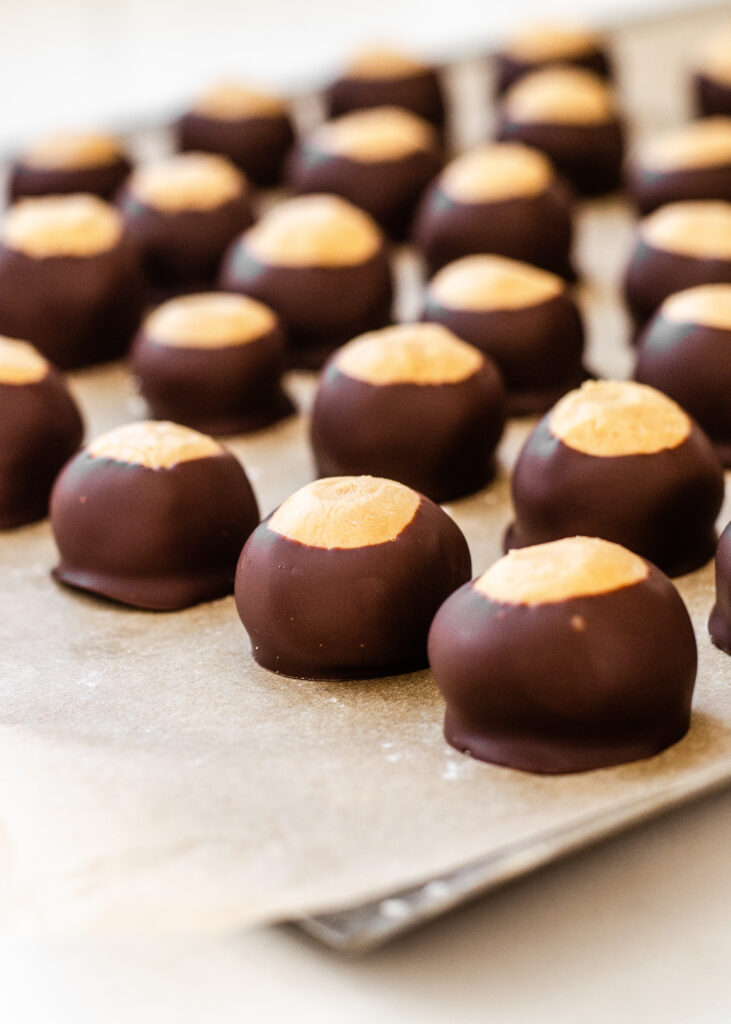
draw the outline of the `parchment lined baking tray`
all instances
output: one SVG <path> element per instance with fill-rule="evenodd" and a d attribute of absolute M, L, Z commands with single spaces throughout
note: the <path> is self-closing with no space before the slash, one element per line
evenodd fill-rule
<path fill-rule="evenodd" d="M 364 949 L 487 888 L 731 780 L 731 660 L 710 646 L 704 626 L 713 595 L 711 566 L 678 582 L 694 618 L 700 648 L 700 670 L 692 730 L 681 743 L 650 761 L 574 776 L 544 779 L 475 762 L 448 748 L 441 737 L 442 703 L 428 672 L 355 684 L 308 683 L 275 677 L 253 665 L 231 598 L 181 613 L 156 615 L 122 608 L 59 588 L 47 576 L 55 555 L 47 522 L 0 537 L 0 859 L 0 925 L 30 931 L 130 931 L 228 929 L 259 922 L 298 919 L 316 937 L 341 948 Z M 587 205 L 580 217 L 578 259 L 589 282 L 580 292 L 591 330 L 590 363 L 601 374 L 625 375 L 631 362 L 616 286 L 631 232 L 631 214 L 619 200 Z M 719 15 L 706 15 L 617 33 L 628 106 L 646 127 L 679 121 L 684 81 L 680 70 L 692 31 L 708 30 Z M 303 416 L 231 445 L 249 471 L 264 514 L 312 476 Z M 501 471 L 494 485 L 472 498 L 447 506 L 470 540 L 476 574 L 498 557 L 502 532 L 509 519 L 508 470 L 532 422 L 513 422 L 500 449 Z M 90 435 L 143 414 L 123 367 L 76 373 L 71 380 L 87 414 Z M 487 116 L 483 70 L 473 62 L 453 68 L 453 84 L 462 101 L 461 139 L 472 142 L 484 132 Z M 418 306 L 415 264 L 406 252 L 399 258 L 403 315 Z M 311 398 L 312 380 L 300 375 L 289 382 L 302 408 Z"/>

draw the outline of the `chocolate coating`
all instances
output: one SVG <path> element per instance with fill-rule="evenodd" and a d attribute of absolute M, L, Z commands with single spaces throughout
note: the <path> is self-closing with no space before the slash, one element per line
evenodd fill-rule
<path fill-rule="evenodd" d="M 567 65 L 591 71 L 603 78 L 609 80 L 614 76 L 609 56 L 605 47 L 598 45 L 587 52 L 570 56 L 564 55 L 559 58 L 545 59 L 540 61 L 523 59 L 507 50 L 498 51 L 494 58 L 495 70 L 495 95 L 500 96 L 515 82 L 527 74 L 556 64 Z"/>
<path fill-rule="evenodd" d="M 702 257 L 656 248 L 638 234 L 624 278 L 624 295 L 631 315 L 637 328 L 645 324 L 669 295 L 701 284 L 731 283 L 731 260 L 714 257 Z"/>
<path fill-rule="evenodd" d="M 687 438 L 677 446 L 649 454 L 593 456 L 569 447 L 552 434 L 547 413 L 529 436 L 519 456 L 511 482 L 515 519 L 505 537 L 505 549 L 523 547 L 574 535 L 598 537 L 623 545 L 655 564 L 671 577 L 695 570 L 711 559 L 716 540 L 715 521 L 724 498 L 723 470 L 708 438 L 696 424 L 692 424 Z"/>
<path fill-rule="evenodd" d="M 10 169 L 8 184 L 8 198 L 11 203 L 23 197 L 79 193 L 86 193 L 96 195 L 103 199 L 112 199 L 132 169 L 131 163 L 127 157 L 120 154 L 115 160 L 95 166 L 71 167 L 43 167 L 19 158 Z"/>
<path fill-rule="evenodd" d="M 230 118 L 213 117 L 192 109 L 177 120 L 173 127 L 177 148 L 182 151 L 203 151 L 225 156 L 237 165 L 253 183 L 261 187 L 272 187 L 281 180 L 285 158 L 295 139 L 291 119 L 286 113 Z"/>
<path fill-rule="evenodd" d="M 55 483 L 51 499 L 51 523 L 61 559 L 52 574 L 58 581 L 132 606 L 154 610 L 176 610 L 232 593 L 236 561 L 243 544 L 259 520 L 257 505 L 246 474 L 234 456 L 228 453 L 181 462 L 169 468 L 153 469 L 108 458 L 94 457 L 85 449 L 68 464 Z"/>
<path fill-rule="evenodd" d="M 370 214 L 388 234 L 396 238 L 404 238 L 410 227 L 416 205 L 424 190 L 440 169 L 442 160 L 437 146 L 411 153 L 396 159 L 362 161 L 339 154 L 324 152 L 305 139 L 293 153 L 288 165 L 287 178 L 292 188 L 299 193 L 327 192 L 342 196 Z"/>
<path fill-rule="evenodd" d="M 517 141 L 540 150 L 548 156 L 559 171 L 579 193 L 585 196 L 597 196 L 615 190 L 620 186 L 624 153 L 624 127 L 618 118 L 598 124 L 532 123 L 514 120 L 503 110 L 499 116 L 495 138 L 502 141 Z"/>
<path fill-rule="evenodd" d="M 429 625 L 438 607 L 447 596 L 470 577 L 471 563 L 467 542 L 456 524 L 435 504 L 423 497 L 413 518 L 394 540 L 357 548 L 318 548 L 294 541 L 271 530 L 266 520 L 256 529 L 242 551 L 236 575 L 236 608 L 251 640 L 253 655 L 258 664 L 279 674 L 308 679 L 353 679 L 394 674 L 423 668 L 427 665 L 426 642 Z"/>
<path fill-rule="evenodd" d="M 164 294 L 174 291 L 205 289 L 213 284 L 222 255 L 234 238 L 254 222 L 247 195 L 243 195 L 206 210 L 188 209 L 169 211 L 158 209 L 139 200 L 126 185 L 120 194 L 118 202 L 129 231 L 141 251 L 146 274 L 151 286 Z"/>
<path fill-rule="evenodd" d="M 40 258 L 0 244 L 0 333 L 13 337 L 28 339 L 52 362 L 63 369 L 73 369 L 119 358 L 124 354 L 139 323 L 145 298 L 145 286 L 137 249 L 128 234 L 124 233 L 116 245 L 92 256 L 49 256 Z"/>
<path fill-rule="evenodd" d="M 219 275 L 219 286 L 224 290 L 246 294 L 270 306 L 281 318 L 290 347 L 289 360 L 291 366 L 312 369 L 319 368 L 334 349 L 356 335 L 385 326 L 390 322 L 393 297 L 390 267 L 385 244 L 380 246 L 374 255 L 360 263 L 328 266 L 268 264 L 257 259 L 248 249 L 244 235 L 232 243 L 223 260 Z"/>
<path fill-rule="evenodd" d="M 731 523 L 729 523 L 720 537 L 716 554 L 715 569 L 716 591 L 716 601 L 710 616 L 708 626 L 711 639 L 714 644 L 726 653 L 731 654 Z"/>
<path fill-rule="evenodd" d="M 0 530 L 32 522 L 46 517 L 52 485 L 61 468 L 79 448 L 83 435 L 83 425 L 80 413 L 60 373 L 51 366 L 41 380 L 22 384 L 0 383 Z"/>
<path fill-rule="evenodd" d="M 536 265 L 573 281 L 576 276 L 570 258 L 572 235 L 570 191 L 556 178 L 545 190 L 536 195 L 485 202 L 459 202 L 443 191 L 438 180 L 428 188 L 418 207 L 413 230 L 414 242 L 422 251 L 431 273 L 461 256 L 479 253 L 493 253 Z"/>
<path fill-rule="evenodd" d="M 639 337 L 634 379 L 663 391 L 677 402 L 699 423 L 714 445 L 723 464 L 731 468 L 731 331 L 711 326 L 680 322 L 666 318 L 660 309 Z"/>
<path fill-rule="evenodd" d="M 380 77 L 350 76 L 347 72 L 338 78 L 325 90 L 324 97 L 328 117 L 334 117 L 359 109 L 386 106 L 397 106 L 408 110 L 441 128 L 445 122 L 445 104 L 439 76 L 434 69 L 425 68 L 399 77 L 386 76 Z"/>
<path fill-rule="evenodd" d="M 650 757 L 680 739 L 688 730 L 697 659 L 696 646 L 690 618 L 676 589 L 658 569 L 651 565 L 646 580 L 605 593 L 540 604 L 511 604 L 494 601 L 468 583 L 448 599 L 436 615 L 429 637 L 429 661 L 446 701 L 445 736 L 449 743 L 479 759 L 531 772 L 556 773 L 583 771 Z"/>
<path fill-rule="evenodd" d="M 479 490 L 495 475 L 495 451 L 505 423 L 504 390 L 498 369 L 490 359 L 486 359 L 475 373 L 458 382 L 434 384 L 399 383 L 375 384 L 349 376 L 338 367 L 335 354 L 323 369 L 312 412 L 310 438 L 319 476 L 372 475 L 397 480 L 437 502 L 450 501 Z"/>
<path fill-rule="evenodd" d="M 631 196 L 641 214 L 646 215 L 668 203 L 689 200 L 722 200 L 731 201 L 731 163 L 661 170 L 645 167 L 636 162 L 630 162 L 627 172 L 627 185 Z"/>
<path fill-rule="evenodd" d="M 697 109 L 702 116 L 725 115 L 731 115 L 731 84 L 723 82 L 699 71 L 693 76 L 692 83 L 695 102 Z"/>
<path fill-rule="evenodd" d="M 277 326 L 247 343 L 214 347 L 173 346 L 161 343 L 143 326 L 137 334 L 131 351 L 131 369 L 154 417 L 181 423 L 208 434 L 221 435 L 250 432 L 269 425 L 292 413 L 294 408 L 281 386 L 281 377 L 284 370 L 286 346 L 281 327 Z"/>
<path fill-rule="evenodd" d="M 510 415 L 529 415 L 544 412 L 567 391 L 579 385 L 588 376 L 582 364 L 584 344 L 583 324 L 577 307 L 567 290 L 554 297 L 532 305 L 514 308 L 475 310 L 443 306 L 431 292 L 427 290 L 421 319 L 442 324 L 492 358 L 500 369 L 507 392 L 507 408 Z"/>

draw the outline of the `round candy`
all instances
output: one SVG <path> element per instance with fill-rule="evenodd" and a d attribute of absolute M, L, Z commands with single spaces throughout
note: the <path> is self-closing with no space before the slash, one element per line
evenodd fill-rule
<path fill-rule="evenodd" d="M 551 67 L 527 75 L 510 88 L 503 99 L 498 124 L 497 137 L 502 140 L 519 141 L 543 151 L 580 194 L 591 196 L 614 190 L 620 185 L 624 147 L 624 134 L 613 93 L 603 80 L 592 72 L 572 67 Z"/>
<path fill-rule="evenodd" d="M 336 195 L 318 194 L 292 198 L 272 208 L 257 224 L 233 243 L 224 259 L 218 281 L 223 290 L 247 294 L 270 306 L 281 318 L 290 346 L 290 362 L 296 366 L 316 369 L 335 348 L 359 333 L 384 326 L 390 321 L 392 298 L 391 274 L 384 235 L 369 215 Z"/>
<path fill-rule="evenodd" d="M 362 50 L 325 92 L 325 102 L 329 116 L 334 117 L 359 109 L 386 106 L 396 106 L 408 110 L 441 128 L 445 120 L 445 104 L 438 75 L 434 68 L 410 56 L 391 49 Z"/>
<path fill-rule="evenodd" d="M 115 208 L 92 195 L 45 196 L 21 201 L 9 209 L 0 231 L 0 333 L 30 341 L 55 365 L 68 370 L 117 358 L 125 352 L 140 318 L 144 297 L 144 282 L 137 252 Z"/>
<path fill-rule="evenodd" d="M 457 525 L 437 505 L 404 485 L 388 480 L 365 476 L 329 478 L 317 481 L 297 491 L 255 530 L 241 553 L 236 576 L 236 602 L 239 615 L 250 637 L 254 659 L 265 668 L 284 675 L 310 679 L 352 679 L 411 671 L 426 666 L 426 638 L 433 615 L 446 597 L 469 578 L 471 565 L 467 544 Z"/>
<path fill-rule="evenodd" d="M 583 68 L 606 78 L 612 77 L 609 59 L 603 39 L 596 33 L 583 26 L 566 24 L 551 23 L 530 25 L 522 29 L 495 55 L 496 92 L 499 96 L 516 81 L 527 74 L 543 68 L 560 64 Z"/>
<path fill-rule="evenodd" d="M 638 226 L 634 246 L 624 281 L 625 297 L 635 323 L 642 327 L 669 295 L 702 284 L 731 283 L 731 203 L 720 201 L 686 201 L 666 205 L 643 219 Z"/>
<path fill-rule="evenodd" d="M 51 498 L 51 524 L 61 558 L 52 575 L 62 583 L 144 609 L 176 610 L 232 593 L 236 561 L 245 541 L 259 520 L 256 501 L 244 470 L 233 455 L 209 436 L 170 422 L 148 421 L 125 425 L 99 437 L 69 462 L 56 481 Z"/>
<path fill-rule="evenodd" d="M 442 324 L 492 358 L 501 371 L 507 391 L 508 411 L 514 415 L 544 412 L 565 392 L 579 385 L 586 376 L 582 363 L 584 333 L 581 317 L 564 281 L 556 275 L 504 257 L 483 254 L 467 256 L 448 264 L 435 275 L 427 287 L 422 319 Z"/>
<path fill-rule="evenodd" d="M 281 378 L 285 363 L 285 341 L 277 318 L 271 309 L 246 296 L 223 293 L 203 293 L 170 299 L 147 317 L 136 337 L 132 350 L 132 370 L 155 418 L 172 420 L 215 435 L 253 431 L 270 424 L 292 412 L 293 406 L 282 389 Z"/>
<path fill-rule="evenodd" d="M 716 596 L 715 604 L 711 613 L 708 626 L 711 639 L 714 644 L 726 653 L 731 654 L 731 523 L 729 523 L 721 535 L 717 548 L 715 564 Z"/>
<path fill-rule="evenodd" d="M 705 41 L 696 60 L 693 81 L 696 104 L 701 114 L 705 116 L 720 114 L 731 114 L 731 26 L 723 30 L 717 31 Z"/>
<path fill-rule="evenodd" d="M 576 536 L 508 553 L 474 582 L 466 584 L 448 599 L 436 615 L 429 636 L 429 657 L 436 681 L 446 699 L 445 736 L 451 745 L 481 760 L 540 774 L 583 771 L 650 757 L 679 740 L 688 730 L 697 663 L 696 642 L 688 613 L 675 587 L 658 569 L 621 546 L 601 539 Z"/>
<path fill-rule="evenodd" d="M 43 518 L 47 513 L 50 492 L 54 479 L 64 464 L 78 450 L 83 434 L 83 425 L 79 411 L 60 374 L 29 343 L 0 336 L 0 529 L 15 527 Z"/>
<path fill-rule="evenodd" d="M 180 117 L 173 127 L 179 149 L 186 151 L 200 151 L 216 153 L 226 157 L 238 166 L 254 184 L 261 186 L 273 186 L 280 180 L 285 157 L 294 140 L 293 126 L 284 101 L 277 97 L 234 82 L 226 82 L 214 86 L 201 95 L 192 108 Z"/>
<path fill-rule="evenodd" d="M 21 197 L 77 193 L 88 193 L 110 200 L 131 170 L 131 164 L 120 141 L 112 136 L 88 133 L 50 135 L 38 140 L 17 157 L 10 169 L 8 190 L 11 203 Z"/>
<path fill-rule="evenodd" d="M 667 203 L 686 200 L 731 200 L 731 117 L 717 117 L 696 121 L 649 139 L 633 156 L 628 167 L 628 186 L 632 197 L 642 214 L 647 214 Z"/>
<path fill-rule="evenodd" d="M 723 468 L 706 435 L 674 401 L 652 388 L 633 382 L 591 381 L 564 396 L 533 430 L 520 453 L 511 482 L 515 519 L 506 536 L 506 548 L 524 547 L 576 534 L 596 536 L 624 545 L 674 576 L 697 569 L 711 559 L 716 541 L 715 522 L 724 496 Z"/>
<path fill-rule="evenodd" d="M 386 232 L 401 238 L 410 226 L 415 206 L 425 187 L 437 173 L 442 163 L 437 133 L 430 123 L 398 107 L 380 107 L 356 111 L 319 126 L 300 143 L 289 164 L 289 180 L 296 192 L 331 192 L 342 196 L 372 215 Z"/>
<path fill-rule="evenodd" d="M 504 426 L 504 392 L 499 372 L 490 359 L 439 325 L 413 324 L 389 327 L 354 339 L 336 352 L 323 370 L 312 411 L 311 438 L 318 474 L 324 476 L 371 474 L 397 480 L 439 502 L 449 501 L 480 489 L 494 476 L 495 450 Z"/>
<path fill-rule="evenodd" d="M 141 250 L 149 282 L 157 289 L 165 291 L 206 287 L 213 282 L 222 255 L 235 236 L 253 222 L 246 178 L 230 161 L 219 155 L 204 153 L 184 153 L 139 166 L 128 179 L 119 198 L 119 205 L 129 230 Z"/>
<path fill-rule="evenodd" d="M 428 189 L 419 205 L 413 233 L 415 242 L 422 251 L 432 272 L 462 256 L 478 253 L 494 253 L 536 265 L 568 278 L 575 277 L 570 261 L 572 233 L 570 197 L 566 186 L 557 177 L 548 159 L 538 151 L 516 143 L 486 143 L 453 160 Z"/>
<path fill-rule="evenodd" d="M 659 389 L 677 401 L 700 425 L 709 436 L 725 466 L 731 467 L 731 285 L 717 284 L 696 287 L 670 296 L 661 306 L 639 338 L 634 376 L 636 380 Z"/>

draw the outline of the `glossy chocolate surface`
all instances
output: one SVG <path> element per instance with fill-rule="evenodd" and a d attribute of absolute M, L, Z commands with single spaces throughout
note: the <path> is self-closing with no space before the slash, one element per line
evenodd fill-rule
<path fill-rule="evenodd" d="M 284 113 L 267 116 L 250 116 L 235 118 L 216 118 L 194 110 L 182 116 L 173 127 L 177 148 L 182 151 L 201 151 L 223 155 L 235 163 L 257 186 L 268 187 L 276 185 L 281 179 L 284 160 L 294 141 L 294 134 L 290 118 Z"/>
<path fill-rule="evenodd" d="M 54 256 L 39 258 L 0 244 L 0 333 L 12 337 L 27 339 L 47 358 L 62 369 L 73 369 L 119 358 L 126 352 L 141 317 L 146 291 L 137 249 L 126 232 L 116 246 L 92 256 Z"/>
<path fill-rule="evenodd" d="M 444 192 L 437 181 L 425 193 L 418 207 L 413 232 L 414 243 L 421 249 L 431 273 L 462 256 L 479 253 L 493 253 L 536 265 L 572 281 L 576 276 L 570 260 L 570 251 L 572 239 L 571 202 L 568 190 L 560 181 L 555 181 L 544 191 L 536 195 L 481 203 L 457 201 Z"/>
<path fill-rule="evenodd" d="M 541 60 L 529 60 L 518 57 L 506 50 L 498 52 L 495 56 L 495 95 L 500 96 L 515 82 L 527 74 L 554 65 L 567 65 L 591 71 L 605 79 L 612 79 L 612 70 L 608 54 L 604 48 L 599 46 L 581 54 Z"/>
<path fill-rule="evenodd" d="M 90 193 L 107 200 L 112 199 L 132 169 L 130 161 L 121 154 L 116 160 L 96 166 L 70 167 L 44 167 L 25 162 L 22 158 L 15 162 L 10 171 L 8 183 L 8 198 L 11 203 L 22 197 L 79 193 Z"/>
<path fill-rule="evenodd" d="M 446 597 L 470 577 L 471 563 L 467 543 L 457 525 L 437 506 L 423 498 L 412 520 L 393 541 L 356 548 L 320 548 L 298 543 L 271 530 L 266 521 L 257 528 L 243 549 L 236 574 L 236 601 L 238 613 L 250 637 L 253 655 L 258 664 L 279 674 L 308 679 L 354 679 L 399 673 L 426 667 L 426 638 L 433 615 Z"/>
<path fill-rule="evenodd" d="M 537 414 L 546 411 L 566 392 L 578 386 L 587 375 L 582 363 L 584 332 L 579 310 L 567 292 L 542 302 L 518 308 L 477 310 L 452 308 L 442 305 L 428 290 L 421 319 L 442 324 L 492 358 L 501 371 L 507 392 L 507 408 L 511 415 Z"/>
<path fill-rule="evenodd" d="M 716 601 L 710 616 L 708 628 L 711 639 L 714 644 L 726 653 L 731 654 L 731 523 L 729 523 L 722 534 L 717 547 L 715 566 L 716 594 Z"/>
<path fill-rule="evenodd" d="M 445 104 L 439 77 L 435 70 L 425 69 L 400 77 L 379 77 L 351 76 L 345 74 L 336 80 L 326 89 L 324 94 L 327 116 L 331 118 L 359 109 L 386 106 L 395 106 L 404 108 L 440 127 L 445 124 Z"/>
<path fill-rule="evenodd" d="M 262 263 L 248 250 L 245 237 L 233 242 L 224 258 L 219 275 L 219 285 L 222 290 L 246 294 L 268 305 L 280 316 L 289 344 L 288 360 L 291 366 L 312 369 L 319 368 L 334 349 L 359 334 L 390 324 L 393 297 L 391 275 L 386 247 L 382 245 L 372 257 L 360 263 L 335 266 L 292 266 Z"/>
<path fill-rule="evenodd" d="M 323 371 L 312 412 L 310 435 L 318 476 L 373 475 L 396 480 L 440 503 L 474 493 L 489 482 L 495 471 L 495 450 L 505 423 L 504 391 L 499 372 L 490 359 L 474 374 L 456 383 L 426 384 L 399 383 L 375 384 L 350 377 L 339 369 L 333 356 Z"/>
<path fill-rule="evenodd" d="M 213 284 L 222 255 L 235 237 L 254 222 L 248 199 L 245 195 L 225 202 L 208 210 L 189 209 L 173 211 L 160 210 L 139 200 L 129 189 L 125 188 L 119 196 L 119 207 L 129 231 L 141 251 L 145 271 L 151 286 L 161 292 L 203 289 Z"/>
<path fill-rule="evenodd" d="M 429 635 L 429 657 L 435 678 L 446 700 L 445 737 L 450 744 L 482 760 L 535 773 L 558 773 L 583 771 L 650 757 L 680 739 L 688 729 L 697 658 L 695 640 L 689 616 L 676 589 L 653 565 L 646 580 L 605 593 L 542 604 L 508 604 L 492 600 L 468 583 L 447 600 L 436 616 Z"/>
<path fill-rule="evenodd" d="M 497 140 L 522 142 L 544 152 L 560 172 L 580 194 L 588 196 L 600 195 L 617 189 L 621 182 L 624 151 L 624 130 L 620 120 L 614 120 L 599 124 L 587 124 L 531 123 L 512 120 L 504 111 L 499 117 L 496 135 Z"/>
<path fill-rule="evenodd" d="M 601 457 L 589 455 L 569 447 L 551 433 L 548 413 L 529 436 L 516 464 L 511 484 L 516 518 L 505 536 L 505 550 L 577 535 L 598 537 L 621 544 L 659 566 L 667 575 L 679 575 L 702 567 L 712 556 L 716 541 L 715 522 L 723 501 L 724 483 L 722 466 L 706 435 L 693 423 L 688 437 L 676 447 L 649 454 Z"/>
<path fill-rule="evenodd" d="M 52 574 L 58 581 L 132 606 L 154 610 L 176 610 L 232 593 L 236 562 L 242 546 L 259 521 L 256 501 L 243 468 L 230 453 L 186 461 L 165 469 L 153 469 L 108 458 L 93 457 L 85 449 L 68 464 L 56 482 L 51 499 L 51 523 L 61 559 Z"/>
<path fill-rule="evenodd" d="M 639 337 L 634 379 L 654 387 L 671 397 L 696 420 L 710 438 L 725 466 L 731 468 L 731 330 L 667 319 L 660 310 Z"/>
<path fill-rule="evenodd" d="M 638 235 L 624 279 L 624 294 L 631 315 L 637 328 L 643 326 L 669 295 L 701 284 L 731 283 L 731 261 L 719 258 L 702 258 L 655 248 Z"/>
<path fill-rule="evenodd" d="M 208 434 L 221 435 L 250 432 L 271 424 L 293 412 L 294 407 L 280 385 L 285 365 L 285 341 L 279 326 L 244 344 L 209 347 L 176 346 L 159 343 L 143 326 L 137 334 L 131 351 L 131 367 L 154 418 L 181 423 Z"/>
<path fill-rule="evenodd" d="M 0 529 L 15 527 L 46 517 L 53 482 L 63 466 L 78 450 L 83 436 L 83 424 L 79 411 L 60 374 L 50 366 L 47 373 L 40 381 L 21 384 L 0 383 Z"/>
<path fill-rule="evenodd" d="M 437 148 L 418 151 L 396 159 L 373 161 L 360 161 L 342 155 L 323 152 L 304 141 L 294 152 L 288 166 L 287 177 L 292 188 L 299 193 L 325 192 L 340 195 L 370 214 L 388 234 L 396 238 L 403 238 L 410 228 L 416 206 L 425 188 L 440 170 L 442 160 Z"/>

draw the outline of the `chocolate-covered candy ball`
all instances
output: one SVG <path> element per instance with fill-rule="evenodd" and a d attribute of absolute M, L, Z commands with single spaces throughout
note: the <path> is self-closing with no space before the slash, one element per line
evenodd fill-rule
<path fill-rule="evenodd" d="M 234 238 L 253 221 L 245 176 L 225 157 L 207 153 L 183 153 L 138 167 L 127 181 L 119 197 L 119 205 L 129 230 L 141 250 L 148 279 L 154 288 L 164 291 L 190 290 L 210 285 L 214 280 L 223 253 Z"/>
<path fill-rule="evenodd" d="M 406 109 L 441 128 L 445 120 L 445 104 L 438 74 L 434 68 L 408 55 L 389 49 L 369 49 L 359 53 L 335 81 L 326 89 L 324 98 L 329 116 L 336 117 L 358 109 L 386 106 L 396 106 Z"/>
<path fill-rule="evenodd" d="M 289 358 L 292 365 L 307 368 L 318 368 L 335 348 L 359 333 L 385 326 L 391 319 L 392 285 L 387 249 L 382 232 L 370 216 L 340 197 L 325 194 L 296 197 L 276 206 L 230 246 L 221 267 L 219 283 L 223 290 L 248 294 L 273 308 L 281 317 L 290 347 Z"/>
<path fill-rule="evenodd" d="M 49 498 L 54 479 L 64 464 L 79 448 L 83 434 L 83 425 L 79 411 L 60 374 L 29 343 L 0 336 L 0 529 L 14 527 L 43 518 L 47 513 Z"/>
<path fill-rule="evenodd" d="M 228 450 L 212 438 L 180 425 L 163 421 L 145 421 L 122 426 L 96 439 L 69 462 L 56 481 L 51 498 L 51 523 L 61 559 L 52 574 L 58 581 L 136 607 L 154 610 L 176 610 L 232 593 L 237 558 L 246 539 L 260 520 L 256 501 L 243 467 Z"/>
<path fill-rule="evenodd" d="M 401 238 L 410 226 L 415 206 L 425 187 L 437 173 L 442 163 L 437 133 L 429 122 L 397 107 L 381 107 L 356 111 L 321 125 L 300 143 L 289 165 L 289 180 L 297 192 L 331 192 L 342 196 L 368 212 L 390 234 Z"/>
<path fill-rule="evenodd" d="M 686 200 L 731 200 L 731 117 L 718 116 L 697 121 L 669 131 L 650 139 L 634 154 L 629 163 L 627 181 L 631 196 L 642 214 L 647 214 L 667 203 Z"/>
<path fill-rule="evenodd" d="M 426 667 L 426 635 L 437 608 L 452 591 L 469 579 L 471 564 L 466 540 L 453 520 L 429 499 L 394 481 L 365 476 L 322 479 L 299 490 L 255 530 L 241 553 L 236 576 L 236 602 L 239 615 L 249 635 L 255 662 L 282 675 L 311 679 L 351 679 L 400 673 Z"/>
<path fill-rule="evenodd" d="M 583 68 L 605 78 L 611 78 L 611 68 L 605 45 L 601 36 L 583 26 L 552 23 L 527 26 L 514 35 L 495 55 L 495 91 L 499 96 L 518 79 L 534 71 L 559 64 Z"/>
<path fill-rule="evenodd" d="M 601 539 L 576 536 L 508 553 L 474 582 L 466 584 L 448 599 L 436 615 L 429 636 L 429 661 L 447 704 L 444 732 L 448 743 L 478 759 L 530 772 L 559 773 L 583 771 L 651 757 L 680 739 L 688 730 L 697 663 L 696 642 L 688 613 L 675 587 L 659 570 L 625 548 Z"/>
<path fill-rule="evenodd" d="M 568 67 L 554 67 L 528 74 L 508 90 L 503 100 L 498 120 L 497 137 L 504 140 L 519 141 L 542 150 L 580 194 L 591 196 L 611 191 L 619 187 L 624 149 L 624 132 L 612 92 L 603 80 L 590 71 Z"/>
<path fill-rule="evenodd" d="M 144 299 L 144 284 L 138 254 L 116 209 L 92 195 L 46 196 L 19 201 L 8 211 L 0 231 L 0 331 L 8 336 L 30 340 L 53 364 L 68 370 L 117 358 L 124 353 L 139 322 Z"/>
<path fill-rule="evenodd" d="M 111 199 L 131 170 L 131 164 L 120 141 L 114 137 L 101 134 L 78 133 L 48 136 L 38 140 L 19 155 L 9 169 L 8 192 L 11 203 L 21 197 L 81 193 L 93 194 L 105 199 Z"/>
<path fill-rule="evenodd" d="M 494 476 L 495 450 L 504 426 L 504 391 L 499 372 L 491 360 L 438 324 L 410 324 L 391 327 L 356 338 L 337 351 L 330 359 L 321 376 L 311 418 L 311 441 L 319 476 L 370 474 L 395 479 L 439 502 L 452 500 L 482 488 Z"/>
<path fill-rule="evenodd" d="M 723 30 L 714 32 L 713 36 L 705 40 L 696 58 L 693 79 L 693 88 L 697 107 L 700 113 L 705 116 L 720 114 L 731 115 L 731 26 Z"/>
<path fill-rule="evenodd" d="M 731 523 L 729 523 L 720 537 L 716 553 L 715 568 L 716 592 L 716 601 L 710 616 L 708 626 L 711 639 L 714 644 L 726 653 L 731 654 Z"/>
<path fill-rule="evenodd" d="M 625 276 L 624 285 L 625 298 L 636 325 L 642 327 L 669 295 L 702 284 L 731 283 L 731 203 L 720 201 L 686 201 L 666 205 L 643 219 L 638 226 L 633 249 Z"/>
<path fill-rule="evenodd" d="M 478 254 L 464 257 L 447 265 L 434 276 L 427 288 L 422 316 L 424 320 L 438 322 L 491 357 L 501 370 L 507 391 L 508 411 L 514 415 L 544 412 L 565 392 L 579 385 L 586 375 L 582 365 L 584 335 L 581 317 L 565 283 L 560 277 L 527 264 L 494 255 Z"/>
<path fill-rule="evenodd" d="M 158 419 L 170 419 L 208 433 L 219 435 L 252 431 L 275 422 L 294 410 L 282 388 L 281 379 L 285 363 L 285 341 L 277 318 L 271 309 L 246 296 L 214 292 L 179 297 L 162 304 L 147 317 L 136 337 L 132 350 L 132 369 L 153 416 Z"/>
<path fill-rule="evenodd" d="M 572 233 L 570 196 L 567 187 L 556 175 L 549 161 L 542 153 L 518 143 L 486 143 L 450 162 L 423 196 L 417 212 L 413 234 L 416 245 L 421 249 L 431 271 L 463 256 L 478 253 L 494 253 L 536 265 L 571 279 L 575 276 L 570 260 Z"/>
<path fill-rule="evenodd" d="M 214 86 L 201 95 L 192 108 L 179 118 L 173 127 L 178 146 L 182 151 L 200 151 L 216 153 L 226 157 L 238 166 L 254 184 L 261 186 L 273 186 L 280 180 L 285 157 L 294 140 L 293 128 L 286 104 L 282 99 L 237 83 L 229 82 Z"/>
<path fill-rule="evenodd" d="M 624 545 L 674 576 L 697 569 L 711 559 L 716 541 L 715 522 L 723 501 L 724 485 L 722 466 L 707 436 L 674 401 L 654 389 L 634 382 L 592 381 L 563 397 L 535 428 L 520 453 L 511 482 L 515 519 L 506 536 L 506 548 L 524 547 L 578 534 L 600 537 Z"/>
<path fill-rule="evenodd" d="M 731 284 L 701 286 L 678 293 L 665 300 L 640 337 L 634 379 L 663 391 L 674 399 L 700 424 L 711 440 L 725 466 L 731 467 Z"/>

